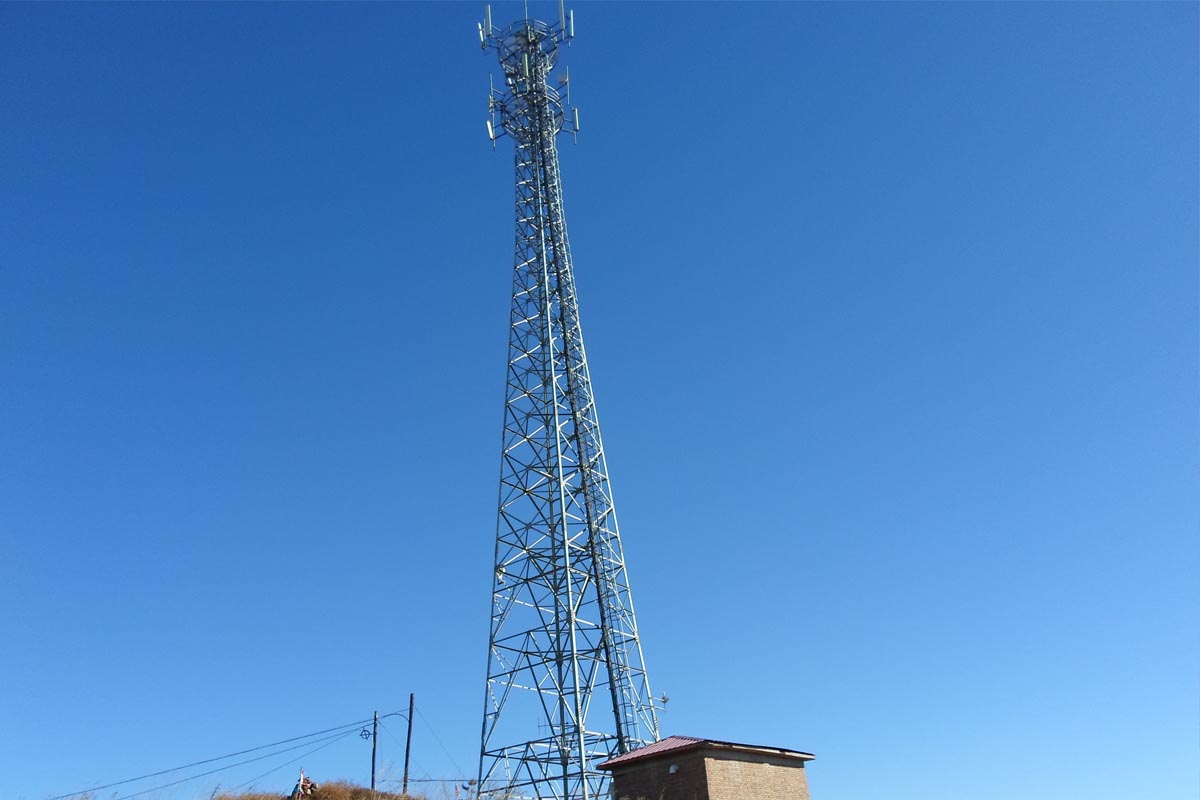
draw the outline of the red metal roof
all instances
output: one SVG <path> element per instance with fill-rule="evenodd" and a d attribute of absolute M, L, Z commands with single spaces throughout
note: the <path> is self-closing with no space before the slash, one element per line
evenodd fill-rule
<path fill-rule="evenodd" d="M 707 740 L 686 736 L 671 736 L 646 746 L 629 752 L 611 759 L 596 766 L 600 768 L 607 768 L 612 765 L 619 764 L 671 751 L 703 744 Z"/>
<path fill-rule="evenodd" d="M 780 748 L 743 744 L 684 736 L 671 736 L 646 746 L 616 757 L 596 766 L 601 769 L 609 769 L 613 766 L 656 756 L 666 753 L 705 747 L 746 752 L 770 753 L 786 757 L 796 758 L 803 761 L 813 760 L 812 754 Z"/>

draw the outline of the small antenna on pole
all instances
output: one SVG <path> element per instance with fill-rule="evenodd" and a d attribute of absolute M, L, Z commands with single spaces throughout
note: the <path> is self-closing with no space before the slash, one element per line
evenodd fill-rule
<path fill-rule="evenodd" d="M 499 104 L 497 100 L 497 95 L 494 84 L 493 74 L 489 72 L 489 82 L 488 105 L 489 118 L 486 121 L 486 126 L 489 139 L 493 146 L 494 151 L 496 148 L 496 139 L 498 138 L 493 123 L 495 117 L 496 109 Z"/>
<path fill-rule="evenodd" d="M 560 0 L 560 26 L 565 34 L 567 27 L 564 0 Z"/>
<path fill-rule="evenodd" d="M 573 9 L 568 13 L 568 32 L 567 30 L 568 41 L 574 38 L 574 14 Z"/>
<path fill-rule="evenodd" d="M 492 32 L 493 25 L 492 24 L 492 16 L 490 3 L 489 5 L 485 5 L 485 19 L 484 26 L 486 34 L 490 36 Z"/>

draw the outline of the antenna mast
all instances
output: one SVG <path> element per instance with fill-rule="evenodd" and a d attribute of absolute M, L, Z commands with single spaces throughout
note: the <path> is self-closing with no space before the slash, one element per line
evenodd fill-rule
<path fill-rule="evenodd" d="M 561 8 L 557 24 L 525 19 L 503 28 L 493 27 L 490 6 L 479 29 L 482 48 L 498 53 L 504 85 L 490 92 L 487 128 L 491 142 L 506 134 L 515 141 L 516 239 L 487 679 L 478 787 L 479 798 L 585 800 L 606 798 L 607 777 L 595 764 L 658 739 L 658 725 L 643 660 L 581 330 L 563 204 L 556 140 L 559 131 L 578 132 L 578 113 L 565 102 L 551 79 L 560 46 L 574 38 L 574 17 Z"/>

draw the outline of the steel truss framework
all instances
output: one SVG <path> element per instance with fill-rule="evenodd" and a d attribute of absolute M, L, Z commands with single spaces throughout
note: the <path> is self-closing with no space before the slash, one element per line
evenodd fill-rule
<path fill-rule="evenodd" d="M 556 135 L 577 129 L 577 114 L 568 119 L 562 97 L 550 83 L 559 45 L 569 38 L 573 24 L 565 17 L 556 25 L 526 19 L 503 29 L 492 27 L 490 17 L 480 30 L 483 46 L 498 53 L 506 85 L 489 96 L 491 138 L 507 133 L 515 142 L 516 236 L 492 611 L 478 791 L 480 798 L 554 798 L 574 800 L 605 797 L 608 779 L 594 764 L 658 739 L 658 726 L 641 650 L 581 330 L 563 207 Z"/>

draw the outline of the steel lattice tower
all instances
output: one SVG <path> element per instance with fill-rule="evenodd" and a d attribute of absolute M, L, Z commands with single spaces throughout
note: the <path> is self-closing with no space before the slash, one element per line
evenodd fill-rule
<path fill-rule="evenodd" d="M 515 142 L 515 267 L 511 310 L 493 596 L 478 790 L 480 798 L 554 798 L 576 800 L 605 797 L 607 776 L 594 768 L 598 762 L 658 739 L 658 726 L 642 655 L 582 335 L 563 206 L 556 138 L 559 131 L 577 132 L 578 117 L 550 80 L 560 45 L 573 37 L 573 18 L 561 13 L 557 25 L 527 19 L 502 28 L 492 26 L 490 10 L 479 31 L 482 46 L 498 53 L 505 86 L 490 93 L 488 131 L 493 140 L 506 132 Z"/>

